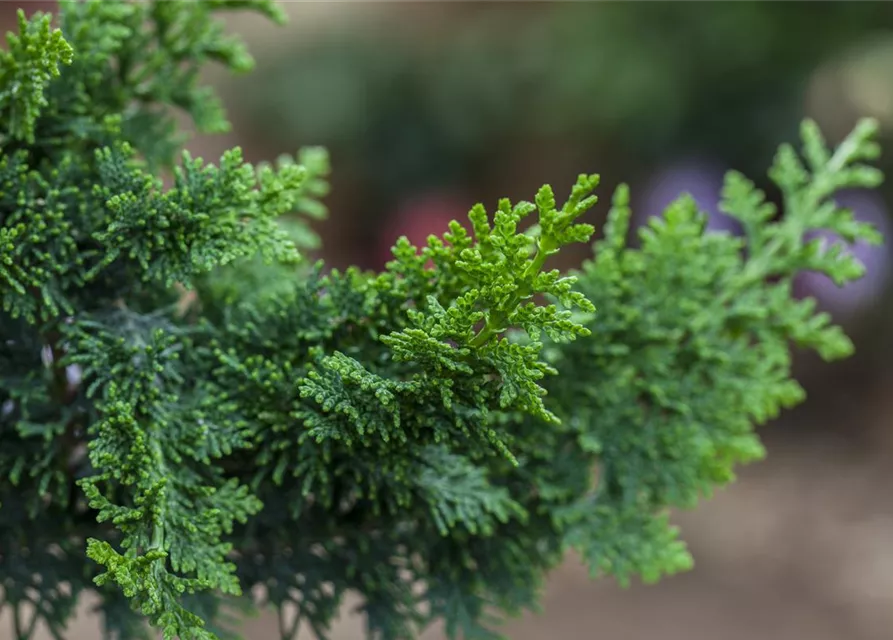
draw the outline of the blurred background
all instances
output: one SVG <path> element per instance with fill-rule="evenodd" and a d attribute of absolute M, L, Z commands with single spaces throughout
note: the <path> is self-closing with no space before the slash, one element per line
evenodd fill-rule
<path fill-rule="evenodd" d="M 604 216 L 612 188 L 621 180 L 630 183 L 640 223 L 685 190 L 713 215 L 712 226 L 735 230 L 715 209 L 724 171 L 738 168 L 772 193 L 765 176 L 779 142 L 796 141 L 801 118 L 813 117 L 834 144 L 864 115 L 880 120 L 886 173 L 893 174 L 893 3 L 681 2 L 521 2 L 286 2 L 292 22 L 282 29 L 243 15 L 231 15 L 230 25 L 247 39 L 258 63 L 255 73 L 237 79 L 210 72 L 231 113 L 233 134 L 193 140 L 191 151 L 209 158 L 238 143 L 252 162 L 271 158 L 309 144 L 329 147 L 334 167 L 329 219 L 317 227 L 325 242 L 321 255 L 336 266 L 382 267 L 393 241 L 402 233 L 418 244 L 481 200 L 491 209 L 499 197 L 529 200 L 544 181 L 564 193 L 580 171 L 603 174 L 602 200 L 591 220 Z M 513 623 L 507 633 L 514 640 L 660 639 L 665 640 L 888 640 L 893 637 L 893 449 L 893 283 L 889 279 L 890 248 L 854 247 L 869 269 L 866 279 L 840 290 L 817 276 L 799 280 L 799 293 L 814 296 L 856 339 L 857 356 L 828 366 L 805 354 L 797 359 L 797 376 L 807 388 L 809 401 L 761 430 L 770 454 L 765 462 L 743 469 L 739 481 L 696 510 L 676 516 L 696 558 L 696 570 L 653 586 L 622 591 L 610 582 L 591 582 L 573 557 L 552 577 L 542 613 Z M 890 185 L 875 193 L 846 193 L 844 202 L 891 237 Z M 0 2 L 4 31 L 12 26 L 15 8 L 46 9 L 52 2 Z M 275 621 L 262 617 L 246 623 L 247 638 L 273 638 Z M 346 613 L 333 638 L 359 638 L 359 624 Z M 83 616 L 69 638 L 94 638 L 95 622 Z M 574 266 L 589 255 L 585 246 L 563 266 Z"/>

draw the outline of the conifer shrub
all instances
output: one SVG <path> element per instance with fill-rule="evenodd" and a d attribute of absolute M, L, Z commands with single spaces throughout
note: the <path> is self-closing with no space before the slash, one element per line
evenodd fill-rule
<path fill-rule="evenodd" d="M 253 167 L 233 148 L 212 165 L 183 152 L 176 111 L 186 112 L 202 132 L 227 128 L 221 104 L 197 79 L 207 61 L 246 71 L 252 60 L 214 18 L 219 9 L 254 9 L 280 22 L 284 15 L 270 0 L 119 2 L 63 1 L 58 17 L 23 14 L 0 59 L 0 608 L 11 614 L 16 640 L 30 638 L 41 624 L 59 639 L 83 594 L 95 595 L 105 638 L 178 638 L 189 640 L 233 637 L 232 612 L 247 603 L 280 610 L 282 638 L 295 638 L 301 621 L 323 639 L 347 592 L 360 594 L 367 638 L 413 638 L 431 622 L 442 622 L 449 638 L 496 638 L 500 619 L 536 606 L 545 576 L 574 548 L 597 576 L 653 581 L 693 565 L 666 512 L 688 506 L 733 480 L 733 468 L 765 454 L 753 428 L 804 398 L 791 373 L 791 348 L 810 347 L 828 360 L 847 356 L 854 346 L 812 300 L 792 296 L 791 280 L 799 271 L 820 271 L 842 285 L 861 276 L 864 268 L 846 252 L 847 242 L 882 239 L 833 200 L 838 189 L 877 187 L 875 124 L 863 121 L 840 145 L 830 149 L 813 123 L 804 123 L 802 153 L 782 145 L 769 175 L 785 197 L 781 213 L 742 174 L 728 173 L 721 208 L 745 229 L 741 237 L 706 230 L 706 216 L 683 194 L 629 243 L 628 191 L 618 187 L 592 258 L 572 275 L 548 269 L 548 258 L 570 243 L 589 242 L 595 229 L 580 219 L 596 202 L 597 175 L 580 175 L 564 198 L 545 185 L 530 202 L 500 201 L 490 213 L 481 204 L 421 249 L 397 239 L 392 260 L 381 273 L 331 270 L 307 257 L 317 244 L 309 223 L 324 214 L 329 158 L 317 147 Z M 803 238 L 816 228 L 836 233 L 835 244 Z"/>

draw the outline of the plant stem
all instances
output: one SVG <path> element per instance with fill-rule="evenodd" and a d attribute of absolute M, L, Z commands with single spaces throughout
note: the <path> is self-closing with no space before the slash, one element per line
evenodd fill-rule
<path fill-rule="evenodd" d="M 29 622 L 25 626 L 20 605 L 21 603 L 16 603 L 12 608 L 12 612 L 14 631 L 16 636 L 16 640 L 28 640 L 33 636 L 39 616 L 39 606 L 35 603 L 35 610 L 31 617 Z"/>
<path fill-rule="evenodd" d="M 302 618 L 300 607 L 296 604 L 295 606 L 296 610 L 294 619 L 290 625 L 286 625 L 285 614 L 285 603 L 281 603 L 277 608 L 279 628 L 280 637 L 284 640 L 296 640 L 299 630 L 300 623 Z"/>
<path fill-rule="evenodd" d="M 482 346 L 495 335 L 506 329 L 507 315 L 507 310 L 511 310 L 518 306 L 520 301 L 530 295 L 530 284 L 539 274 L 548 257 L 556 248 L 555 243 L 548 238 L 540 238 L 537 244 L 537 252 L 520 277 L 522 284 L 518 289 L 501 308 L 495 309 L 488 314 L 485 326 L 469 345 L 473 348 L 478 348 Z"/>
<path fill-rule="evenodd" d="M 21 614 L 18 602 L 13 605 L 12 612 L 14 632 L 17 640 L 28 640 L 28 636 L 26 636 L 22 625 Z"/>

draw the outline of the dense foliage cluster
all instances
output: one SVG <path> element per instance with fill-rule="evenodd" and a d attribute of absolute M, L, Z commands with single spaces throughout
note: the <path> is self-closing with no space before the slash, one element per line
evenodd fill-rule
<path fill-rule="evenodd" d="M 413 638 L 430 622 L 442 621 L 450 638 L 495 638 L 496 616 L 535 607 L 544 577 L 570 547 L 581 551 L 595 574 L 651 580 L 690 567 L 691 559 L 667 521 L 667 508 L 688 506 L 731 479 L 734 466 L 763 455 L 752 428 L 803 397 L 790 375 L 790 343 L 815 349 L 826 358 L 846 356 L 853 346 L 825 315 L 791 294 L 791 277 L 801 270 L 819 270 L 841 283 L 860 277 L 863 268 L 843 251 L 847 241 L 881 238 L 832 200 L 836 190 L 878 185 L 873 123 L 866 122 L 833 151 L 810 122 L 803 127 L 803 157 L 782 146 L 770 175 L 785 195 L 782 216 L 742 175 L 729 174 L 721 208 L 743 224 L 743 238 L 705 231 L 705 217 L 685 195 L 640 233 L 640 246 L 628 246 L 628 193 L 620 187 L 594 258 L 573 276 L 546 268 L 547 259 L 570 243 L 588 242 L 595 229 L 580 219 L 594 205 L 598 176 L 581 174 L 563 202 L 545 185 L 530 203 L 501 201 L 491 214 L 482 205 L 420 249 L 398 239 L 393 260 L 382 273 L 329 270 L 305 257 L 317 241 L 305 221 L 325 214 L 327 156 L 312 148 L 272 165 L 251 166 L 233 149 L 212 166 L 182 153 L 173 108 L 186 111 L 203 131 L 227 126 L 217 100 L 196 81 L 206 60 L 244 71 L 251 62 L 239 44 L 224 35 L 213 14 L 218 9 L 252 8 L 279 20 L 282 14 L 266 0 L 120 2 L 64 1 L 56 30 L 48 16 L 23 17 L 0 62 L 0 610 L 10 611 L 17 640 L 29 639 L 41 623 L 60 639 L 81 594 L 95 593 L 107 638 L 149 638 L 149 622 L 168 638 L 207 639 L 229 635 L 226 612 L 258 592 L 282 613 L 281 638 L 295 638 L 302 621 L 322 639 L 348 591 L 360 594 L 369 638 Z M 803 240 L 812 229 L 829 229 L 842 238 L 836 245 Z"/>

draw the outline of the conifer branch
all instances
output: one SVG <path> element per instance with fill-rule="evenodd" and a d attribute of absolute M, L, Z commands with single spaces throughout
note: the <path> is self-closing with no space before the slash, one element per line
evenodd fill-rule
<path fill-rule="evenodd" d="M 754 428 L 805 396 L 791 374 L 791 344 L 809 347 L 828 359 L 850 355 L 852 342 L 813 302 L 794 297 L 790 281 L 802 271 L 817 271 L 844 285 L 865 273 L 845 245 L 882 238 L 834 201 L 837 191 L 880 185 L 875 123 L 864 121 L 837 148 L 829 148 L 813 122 L 804 123 L 802 154 L 782 145 L 769 175 L 784 195 L 780 210 L 742 174 L 728 173 L 720 206 L 743 225 L 743 238 L 711 232 L 692 198 L 682 196 L 640 231 L 641 247 L 629 247 L 629 190 L 619 187 L 593 257 L 576 273 L 546 269 L 548 259 L 572 243 L 589 242 L 595 228 L 578 220 L 596 203 L 597 175 L 580 175 L 561 208 L 547 185 L 529 202 L 500 201 L 491 217 L 480 204 L 421 249 L 400 238 L 383 273 L 331 270 L 303 259 L 320 242 L 308 223 L 327 214 L 329 159 L 323 149 L 306 148 L 273 164 L 249 165 L 234 148 L 215 165 L 185 155 L 172 110 L 186 111 L 205 132 L 227 128 L 220 102 L 196 79 L 208 61 L 242 72 L 252 65 L 244 46 L 225 34 L 214 12 L 248 8 L 279 21 L 284 15 L 270 0 L 156 0 L 149 2 L 63 1 L 59 17 L 19 15 L 19 32 L 0 56 L 0 576 L 16 637 L 28 639 L 41 622 L 59 639 L 82 594 L 98 596 L 105 638 L 148 638 L 147 625 L 173 640 L 233 638 L 226 613 L 259 587 L 279 614 L 282 639 L 295 637 L 303 624 L 323 639 L 349 591 L 361 594 L 367 637 L 410 639 L 438 620 L 451 638 L 496 638 L 499 619 L 536 606 L 545 577 L 570 546 L 580 551 L 594 574 L 650 581 L 691 567 L 692 559 L 665 515 L 670 508 L 689 507 L 733 479 L 736 467 L 765 455 Z M 840 237 L 828 245 L 805 237 L 818 229 Z M 166 188 L 157 175 L 170 168 L 174 183 Z"/>

